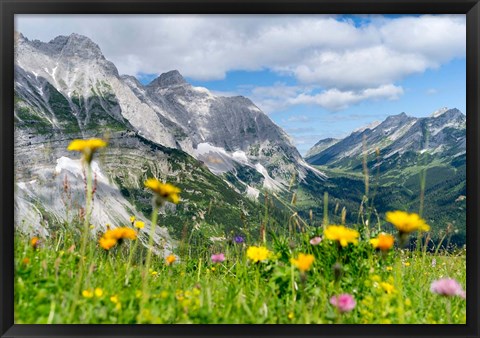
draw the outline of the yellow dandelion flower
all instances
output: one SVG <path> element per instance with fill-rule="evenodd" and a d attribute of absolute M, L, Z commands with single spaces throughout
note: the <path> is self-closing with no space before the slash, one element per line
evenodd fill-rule
<path fill-rule="evenodd" d="M 294 313 L 293 312 L 289 312 L 287 318 L 288 316 L 288 319 L 292 320 L 294 317 Z"/>
<path fill-rule="evenodd" d="M 300 253 L 296 259 L 292 258 L 290 259 L 291 263 L 295 266 L 302 272 L 308 271 L 313 263 L 314 261 L 314 256 L 310 254 L 306 254 Z"/>
<path fill-rule="evenodd" d="M 114 246 L 121 240 L 126 239 L 134 240 L 138 237 L 136 231 L 130 228 L 126 227 L 118 227 L 120 228 L 111 229 L 107 230 L 100 239 L 99 243 L 102 248 L 106 250 L 110 250 Z"/>
<path fill-rule="evenodd" d="M 411 265 L 410 262 L 404 262 L 404 266 L 408 267 L 409 266 Z"/>
<path fill-rule="evenodd" d="M 357 244 L 358 242 L 359 232 L 341 225 L 331 225 L 326 228 L 324 234 L 327 239 L 331 240 L 336 241 L 343 247 L 347 246 L 350 243 Z"/>
<path fill-rule="evenodd" d="M 392 271 L 393 269 L 393 267 L 391 266 L 387 266 L 386 269 L 388 271 Z"/>
<path fill-rule="evenodd" d="M 103 290 L 100 288 L 95 288 L 94 292 L 95 296 L 99 298 L 103 296 Z"/>
<path fill-rule="evenodd" d="M 387 294 L 390 294 L 394 292 L 395 290 L 394 286 L 391 284 L 386 282 L 382 282 L 381 281 L 380 286 Z"/>
<path fill-rule="evenodd" d="M 167 264 L 171 265 L 172 264 L 176 261 L 176 259 L 175 255 L 170 255 L 166 257 L 166 260 Z"/>
<path fill-rule="evenodd" d="M 95 295 L 94 294 L 91 290 L 83 290 L 82 292 L 82 296 L 86 298 L 91 298 Z"/>
<path fill-rule="evenodd" d="M 119 299 L 117 295 L 114 295 L 110 297 L 110 301 L 115 304 L 119 303 Z"/>
<path fill-rule="evenodd" d="M 409 213 L 402 211 L 396 210 L 398 211 L 388 212 L 386 214 L 386 221 L 394 225 L 401 234 L 407 234 L 416 231 L 429 231 L 430 229 L 429 225 L 416 213 Z"/>
<path fill-rule="evenodd" d="M 97 138 L 93 138 L 85 140 L 76 139 L 71 142 L 67 148 L 67 150 L 72 151 L 77 151 L 82 153 L 84 160 L 88 163 L 92 162 L 93 154 L 99 149 L 107 146 L 107 144 L 104 140 Z"/>
<path fill-rule="evenodd" d="M 169 294 L 167 291 L 164 290 L 160 292 L 160 296 L 163 300 L 164 299 L 168 298 Z"/>
<path fill-rule="evenodd" d="M 252 246 L 247 249 L 247 258 L 251 260 L 256 263 L 260 261 L 262 261 L 266 260 L 271 257 L 273 253 L 265 247 L 261 246 L 260 247 Z"/>
<path fill-rule="evenodd" d="M 145 223 L 142 221 L 136 221 L 134 224 L 135 228 L 142 229 L 145 227 Z"/>
<path fill-rule="evenodd" d="M 179 194 L 181 190 L 173 185 L 168 183 L 163 183 L 158 180 L 153 178 L 148 178 L 144 183 L 145 187 L 149 189 L 155 193 L 158 198 L 157 201 L 158 204 L 163 204 L 163 202 L 168 201 L 173 203 L 178 204 L 180 200 Z"/>
<path fill-rule="evenodd" d="M 380 233 L 377 237 L 370 240 L 370 242 L 374 248 L 383 251 L 387 251 L 391 249 L 393 247 L 394 243 L 394 238 L 392 235 L 384 233 Z"/>
<path fill-rule="evenodd" d="M 151 274 L 153 276 L 157 276 L 158 274 L 158 272 L 156 271 L 152 271 Z"/>
<path fill-rule="evenodd" d="M 130 217 L 130 223 L 133 223 L 136 219 L 137 218 L 133 215 L 131 216 Z"/>

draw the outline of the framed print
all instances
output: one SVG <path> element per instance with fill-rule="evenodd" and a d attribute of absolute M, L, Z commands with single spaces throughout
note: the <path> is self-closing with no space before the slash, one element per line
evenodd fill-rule
<path fill-rule="evenodd" d="M 1 188 L 2 249 L 1 272 L 1 337 L 100 336 L 306 336 L 426 336 L 477 337 L 479 333 L 478 197 L 479 189 L 479 1 L 279 1 L 98 1 L 5 1 L 1 2 L 2 89 Z"/>

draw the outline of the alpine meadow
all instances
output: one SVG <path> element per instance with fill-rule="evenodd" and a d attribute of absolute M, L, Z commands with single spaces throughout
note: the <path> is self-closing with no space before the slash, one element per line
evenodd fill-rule
<path fill-rule="evenodd" d="M 33 40 L 24 15 L 15 35 L 15 214 L 14 313 L 16 324 L 466 324 L 466 117 L 462 100 L 455 100 L 446 79 L 455 75 L 464 55 L 448 45 L 450 36 L 443 34 L 446 47 L 437 53 L 437 40 L 429 36 L 431 44 L 414 54 L 408 43 L 389 42 L 410 31 L 397 28 L 418 24 L 441 29 L 439 22 L 464 28 L 464 18 L 437 16 L 358 18 L 327 16 L 302 24 L 303 18 L 264 20 L 254 18 L 227 26 L 209 41 L 202 32 L 214 28 L 208 19 L 178 23 L 177 43 L 158 27 L 167 27 L 168 18 L 151 31 L 160 49 L 152 56 L 138 48 L 145 40 L 131 41 L 130 52 L 114 52 L 122 31 L 108 39 L 82 31 L 55 35 L 51 40 Z M 247 43 L 237 50 L 233 42 L 245 37 Z M 188 54 L 179 46 L 184 40 L 192 44 Z M 450 26 L 446 26 L 454 41 L 461 40 Z M 452 84 L 465 100 L 465 91 L 452 80 Z M 428 30 L 411 28 L 417 34 L 428 34 Z M 336 39 L 328 39 L 325 26 Z M 135 27 L 128 19 L 124 27 Z M 202 56 L 203 47 L 211 61 Z"/>

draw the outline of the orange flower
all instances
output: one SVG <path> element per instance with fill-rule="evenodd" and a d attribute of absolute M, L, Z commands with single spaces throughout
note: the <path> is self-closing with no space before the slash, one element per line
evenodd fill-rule
<path fill-rule="evenodd" d="M 166 261 L 168 265 L 169 265 L 173 264 L 176 260 L 176 257 L 174 255 L 170 255 L 166 257 Z"/>
<path fill-rule="evenodd" d="M 392 235 L 384 233 L 380 233 L 377 237 L 370 240 L 370 242 L 375 249 L 378 249 L 382 251 L 387 251 L 393 247 L 394 243 L 394 238 Z"/>
<path fill-rule="evenodd" d="M 40 241 L 38 237 L 33 237 L 30 242 L 31 246 L 35 249 L 37 249 L 38 245 L 39 245 Z"/>

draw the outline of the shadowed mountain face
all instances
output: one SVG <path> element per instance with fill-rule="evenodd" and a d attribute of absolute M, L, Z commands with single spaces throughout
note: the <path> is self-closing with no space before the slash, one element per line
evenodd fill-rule
<path fill-rule="evenodd" d="M 65 150 L 71 139 L 97 136 L 109 138 L 109 146 L 98 158 L 96 164 L 98 181 L 97 200 L 93 214 L 94 231 L 104 229 L 106 223 L 117 225 L 125 224 L 129 214 L 137 214 L 140 219 L 147 217 L 151 209 L 149 197 L 142 187 L 144 179 L 153 176 L 178 184 L 184 191 L 182 204 L 177 207 L 185 217 L 195 217 L 208 208 L 211 212 L 209 222 L 230 228 L 240 227 L 242 214 L 255 214 L 257 207 L 253 202 L 263 189 L 285 192 L 292 180 L 305 181 L 306 177 L 313 177 L 316 184 L 321 184 L 326 177 L 304 161 L 285 132 L 270 120 L 255 104 L 245 97 L 222 97 L 211 94 L 207 89 L 191 86 L 177 70 L 162 74 L 145 87 L 132 76 L 120 76 L 114 64 L 105 59 L 98 45 L 82 35 L 60 36 L 49 42 L 30 41 L 18 33 L 16 40 L 15 57 L 15 107 L 17 199 L 16 220 L 18 227 L 26 231 L 48 234 L 48 225 L 66 221 L 65 201 L 58 200 L 63 191 L 54 188 L 64 186 L 65 179 L 75 199 L 70 207 L 78 212 L 82 205 L 83 177 L 78 155 Z M 174 207 L 170 206 L 164 210 L 166 219 L 172 215 Z M 160 229 L 157 238 L 168 238 L 167 231 Z"/>

